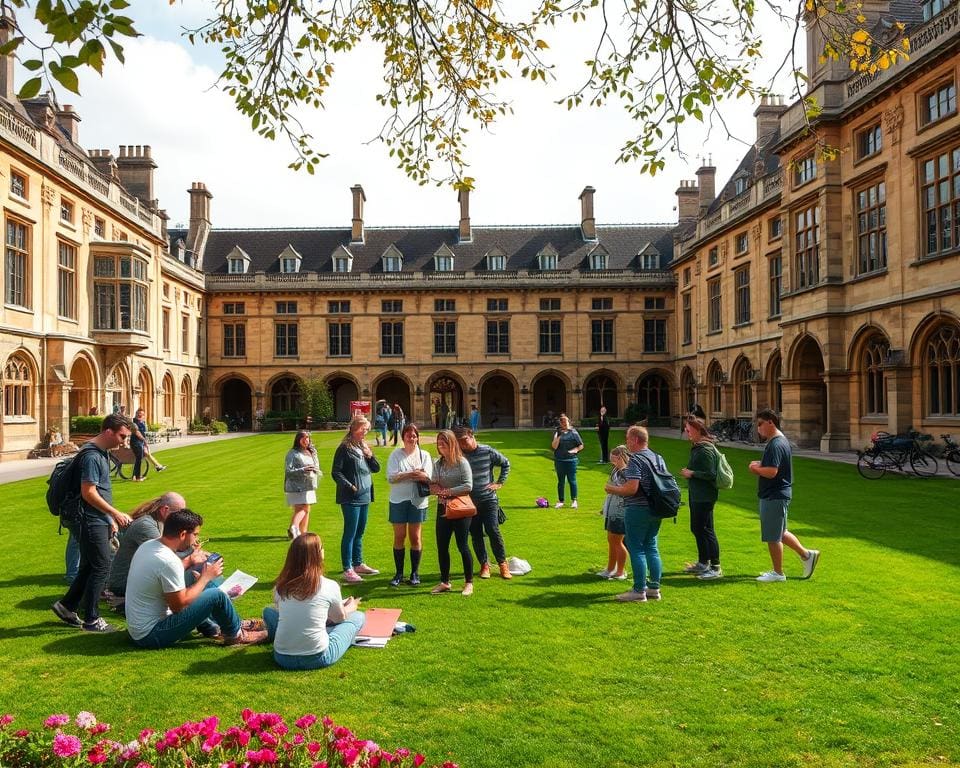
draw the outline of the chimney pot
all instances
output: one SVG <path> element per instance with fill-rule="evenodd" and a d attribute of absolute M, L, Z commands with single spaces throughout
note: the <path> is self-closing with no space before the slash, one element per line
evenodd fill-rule
<path fill-rule="evenodd" d="M 715 197 L 715 182 L 716 168 L 711 165 L 701 166 L 696 172 L 698 179 L 699 203 L 700 215 L 703 215 L 709 207 Z M 713 159 L 709 158 L 708 163 Z"/>
<path fill-rule="evenodd" d="M 581 204 L 581 228 L 582 238 L 586 241 L 595 241 L 598 239 L 594 214 L 594 197 L 595 189 L 591 186 L 585 186 L 579 197 Z"/>
<path fill-rule="evenodd" d="M 680 187 L 676 190 L 678 217 L 678 223 L 687 223 L 695 220 L 699 212 L 699 190 L 695 182 L 691 180 L 681 180 Z"/>
<path fill-rule="evenodd" d="M 357 184 L 351 188 L 352 196 L 353 212 L 351 234 L 351 243 L 364 243 L 364 237 L 363 205 L 366 199 L 364 191 L 361 185 Z"/>
<path fill-rule="evenodd" d="M 460 205 L 460 216 L 458 237 L 460 242 L 471 242 L 472 236 L 470 218 L 470 190 L 465 188 L 458 191 L 458 201 Z"/>

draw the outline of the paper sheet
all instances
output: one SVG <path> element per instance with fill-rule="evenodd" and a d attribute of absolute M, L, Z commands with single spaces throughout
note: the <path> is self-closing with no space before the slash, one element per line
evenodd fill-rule
<path fill-rule="evenodd" d="M 232 599 L 236 599 L 241 596 L 257 583 L 258 578 L 236 569 L 218 588 L 227 594 Z"/>

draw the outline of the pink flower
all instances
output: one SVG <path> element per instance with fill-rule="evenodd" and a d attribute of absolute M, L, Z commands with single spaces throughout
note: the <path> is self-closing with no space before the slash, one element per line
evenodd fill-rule
<path fill-rule="evenodd" d="M 315 741 L 311 741 L 313 742 L 308 743 L 306 748 L 311 757 L 314 757 L 322 750 L 323 746 L 319 743 Z"/>
<path fill-rule="evenodd" d="M 303 734 L 298 733 L 293 736 L 292 743 L 295 745 L 300 745 L 306 742 Z"/>
<path fill-rule="evenodd" d="M 110 725 L 105 723 L 98 723 L 89 729 L 89 732 L 93 735 L 97 735 L 106 732 L 110 730 Z"/>
<path fill-rule="evenodd" d="M 94 765 L 106 762 L 107 758 L 107 754 L 102 751 L 99 746 L 90 750 L 87 755 L 87 759 L 89 763 Z"/>
<path fill-rule="evenodd" d="M 141 743 L 146 743 L 149 739 L 155 732 L 153 729 L 148 728 L 141 730 L 138 738 Z"/>
<path fill-rule="evenodd" d="M 264 748 L 258 751 L 248 751 L 246 755 L 249 762 L 254 765 L 261 764 L 272 764 L 276 762 L 277 758 L 276 754 L 272 749 Z"/>
<path fill-rule="evenodd" d="M 11 714 L 5 714 L 0 717 L 0 727 L 4 727 L 14 721 L 14 716 Z"/>
<path fill-rule="evenodd" d="M 325 760 L 320 762 L 314 763 L 311 768 L 328 768 L 328 764 Z"/>
<path fill-rule="evenodd" d="M 278 745 L 279 741 L 276 736 L 268 731 L 261 731 L 258 735 L 260 742 L 264 745 L 270 747 L 275 747 Z"/>
<path fill-rule="evenodd" d="M 60 727 L 61 726 L 69 724 L 71 719 L 69 715 L 63 714 L 56 714 L 48 717 L 44 722 L 44 726 L 51 729 Z"/>
<path fill-rule="evenodd" d="M 72 735 L 57 733 L 54 737 L 52 748 L 55 755 L 64 759 L 73 757 L 79 754 L 82 748 L 82 743 L 78 737 Z"/>
<path fill-rule="evenodd" d="M 23 738 L 27 737 L 31 732 L 27 729 L 20 729 L 13 732 L 13 735 L 18 738 Z"/>
<path fill-rule="evenodd" d="M 95 716 L 91 712 L 81 711 L 76 717 L 75 722 L 77 726 L 86 729 L 91 728 L 96 725 L 97 721 Z"/>
<path fill-rule="evenodd" d="M 413 765 L 418 768 L 425 762 L 425 758 L 422 754 L 418 753 L 414 756 Z"/>
<path fill-rule="evenodd" d="M 205 753 L 209 753 L 219 745 L 224 738 L 222 734 L 216 733 L 211 733 L 205 740 L 201 746 L 201 750 Z"/>
<path fill-rule="evenodd" d="M 325 728 L 331 728 L 334 724 L 332 720 L 329 716 L 324 716 L 322 719 L 322 723 Z"/>
<path fill-rule="evenodd" d="M 459 768 L 458 764 L 455 763 L 451 761 L 446 761 L 442 764 L 442 768 Z"/>
<path fill-rule="evenodd" d="M 122 747 L 120 754 L 121 759 L 125 761 L 129 761 L 139 757 L 139 753 L 140 745 L 139 741 L 132 741 Z"/>
<path fill-rule="evenodd" d="M 346 766 L 352 765 L 358 757 L 360 753 L 355 747 L 350 746 L 341 750 L 341 755 Z"/>
<path fill-rule="evenodd" d="M 153 768 L 150 763 L 144 761 L 140 761 L 135 767 L 136 768 Z"/>
<path fill-rule="evenodd" d="M 295 721 L 295 726 L 301 729 L 306 729 L 312 726 L 317 720 L 317 716 L 313 714 L 307 714 Z"/>

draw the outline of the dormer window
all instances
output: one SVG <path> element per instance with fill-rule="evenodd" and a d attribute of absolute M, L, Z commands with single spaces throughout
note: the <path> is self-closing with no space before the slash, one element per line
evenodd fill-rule
<path fill-rule="evenodd" d="M 250 256 L 238 246 L 235 246 L 227 256 L 227 270 L 229 274 L 243 274 L 247 272 L 250 264 Z"/>
<path fill-rule="evenodd" d="M 239 258 L 230 258 L 228 261 L 228 273 L 233 274 L 241 274 L 245 272 L 245 266 L 243 260 Z"/>
<path fill-rule="evenodd" d="M 542 271 L 549 271 L 558 269 L 558 253 L 552 245 L 548 244 L 537 254 L 538 262 L 538 269 Z"/>
<path fill-rule="evenodd" d="M 341 245 L 334 253 L 332 257 L 332 271 L 336 273 L 347 273 L 352 272 L 353 255 L 348 249 Z"/>
<path fill-rule="evenodd" d="M 175 258 L 181 262 L 186 263 L 186 251 L 184 242 L 182 239 L 178 239 L 175 245 Z"/>
<path fill-rule="evenodd" d="M 454 270 L 454 253 L 444 244 L 434 253 L 434 269 L 438 272 L 449 272 Z"/>
<path fill-rule="evenodd" d="M 739 195 L 747 191 L 749 187 L 749 178 L 745 175 L 741 175 L 734 179 L 734 194 Z"/>
<path fill-rule="evenodd" d="M 602 245 L 598 245 L 589 253 L 589 268 L 592 270 L 604 270 L 608 269 L 609 263 L 609 255 L 606 249 Z"/>
<path fill-rule="evenodd" d="M 488 271 L 502 271 L 506 269 L 506 263 L 507 261 L 505 253 L 499 248 L 495 248 L 486 254 L 486 267 Z"/>
<path fill-rule="evenodd" d="M 660 256 L 659 252 L 655 247 L 648 243 L 637 255 L 637 262 L 640 268 L 644 270 L 656 270 L 660 269 Z"/>
<path fill-rule="evenodd" d="M 281 273 L 291 274 L 300 272 L 302 261 L 302 255 L 294 249 L 292 245 L 288 245 L 279 256 L 279 268 Z"/>
<path fill-rule="evenodd" d="M 403 261 L 403 254 L 397 249 L 395 245 L 391 244 L 382 255 L 382 268 L 383 272 L 398 272 L 402 271 Z"/>

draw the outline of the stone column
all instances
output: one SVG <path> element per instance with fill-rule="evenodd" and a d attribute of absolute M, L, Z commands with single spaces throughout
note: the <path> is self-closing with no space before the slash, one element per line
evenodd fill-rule
<path fill-rule="evenodd" d="M 826 452 L 846 451 L 850 449 L 850 432 L 851 402 L 849 396 L 849 374 L 841 371 L 832 371 L 824 375 L 823 380 L 826 393 L 826 431 L 820 439 L 820 450 Z"/>
<path fill-rule="evenodd" d="M 887 392 L 887 403 L 888 423 L 885 430 L 892 434 L 898 434 L 905 431 L 914 424 L 915 414 L 913 408 L 913 372 L 910 366 L 904 362 L 901 355 L 900 359 L 894 358 L 891 363 L 884 366 L 885 380 Z"/>

